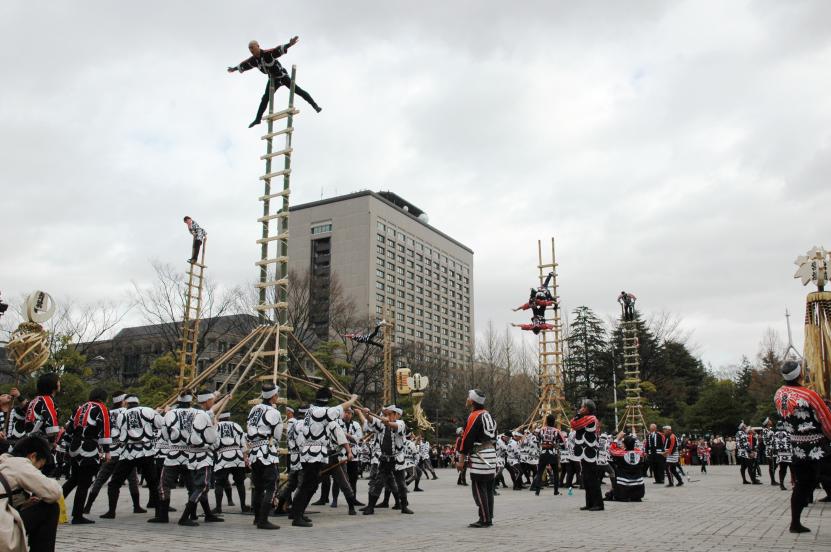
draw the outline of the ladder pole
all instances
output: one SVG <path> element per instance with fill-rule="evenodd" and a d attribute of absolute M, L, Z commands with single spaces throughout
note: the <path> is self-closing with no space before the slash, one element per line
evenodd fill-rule
<path fill-rule="evenodd" d="M 263 202 L 263 217 L 270 216 L 270 207 L 271 183 L 270 179 L 264 179 L 264 196 L 266 196 Z M 268 115 L 272 115 L 274 111 L 274 98 L 275 88 L 273 80 L 269 74 L 269 102 Z M 263 263 L 260 267 L 260 272 L 259 279 L 260 283 L 265 283 L 268 279 L 268 265 Z M 269 221 L 265 219 L 262 223 L 261 237 L 265 240 L 269 237 Z M 262 286 L 259 290 L 259 303 L 262 305 L 267 303 L 267 288 Z M 268 258 L 268 242 L 264 240 L 261 247 L 261 261 L 266 261 Z M 269 136 L 272 133 L 274 121 L 271 117 L 267 117 L 267 127 Z M 266 157 L 266 170 L 265 174 L 271 174 L 271 157 Z M 261 323 L 265 323 L 268 317 L 264 311 L 259 311 L 258 315 Z M 267 155 L 272 153 L 272 138 L 268 138 L 266 148 Z"/>

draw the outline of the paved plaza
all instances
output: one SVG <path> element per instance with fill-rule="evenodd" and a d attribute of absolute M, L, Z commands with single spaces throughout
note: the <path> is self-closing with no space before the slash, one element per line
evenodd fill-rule
<path fill-rule="evenodd" d="M 509 550 L 513 552 L 559 550 L 638 552 L 675 550 L 692 551 L 831 551 L 831 503 L 814 503 L 803 515 L 803 523 L 814 532 L 798 536 L 788 533 L 790 493 L 768 485 L 741 485 L 737 467 L 715 466 L 709 475 L 700 476 L 697 468 L 691 468 L 692 482 L 676 489 L 648 483 L 646 500 L 641 504 L 607 503 L 605 512 L 581 512 L 582 491 L 575 489 L 573 496 L 553 496 L 550 489 L 537 498 L 529 491 L 502 490 L 496 501 L 495 527 L 488 529 L 466 528 L 476 517 L 469 488 L 455 485 L 455 471 L 438 470 L 439 480 L 425 482 L 425 493 L 411 493 L 411 507 L 417 514 L 408 517 L 391 510 L 377 510 L 376 516 L 348 516 L 346 507 L 311 506 L 314 529 L 292 528 L 284 516 L 271 519 L 282 527 L 279 531 L 255 530 L 252 516 L 226 512 L 224 523 L 202 524 L 197 528 L 145 523 L 151 514 L 132 515 L 126 488 L 122 493 L 118 520 L 99 520 L 96 516 L 106 509 L 106 493 L 102 493 L 90 517 L 97 521 L 93 526 L 62 525 L 58 532 L 58 550 L 64 552 L 108 550 L 176 552 L 181 551 L 302 550 L 306 549 L 379 551 L 464 550 Z M 173 505 L 180 508 L 185 496 L 181 489 L 174 494 Z M 358 481 L 360 498 L 366 498 L 366 480 Z M 238 512 L 238 507 L 229 507 L 230 512 Z M 170 515 L 176 521 L 179 512 Z"/>

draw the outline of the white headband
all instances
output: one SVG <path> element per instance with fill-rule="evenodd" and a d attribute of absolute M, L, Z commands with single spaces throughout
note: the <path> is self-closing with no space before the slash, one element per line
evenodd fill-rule
<path fill-rule="evenodd" d="M 279 386 L 275 386 L 274 389 L 266 390 L 262 390 L 261 394 L 261 398 L 264 399 L 269 399 L 273 397 L 278 394 L 279 390 Z"/>
<path fill-rule="evenodd" d="M 118 403 L 123 402 L 126 398 L 126 394 L 119 394 L 121 395 L 114 396 L 112 399 L 113 403 Z"/>
<path fill-rule="evenodd" d="M 129 395 L 131 396 L 127 396 L 125 400 L 126 400 L 127 403 L 133 403 L 137 404 L 140 402 L 137 396 L 133 395 Z"/>
<path fill-rule="evenodd" d="M 220 413 L 218 417 L 219 420 L 228 419 L 230 418 L 230 413 L 228 412 L 222 412 L 224 413 Z"/>
<path fill-rule="evenodd" d="M 286 407 L 286 412 L 290 412 L 293 413 L 295 412 L 293 408 L 289 407 Z"/>
<path fill-rule="evenodd" d="M 470 389 L 468 394 L 468 398 L 472 401 L 480 405 L 484 405 L 485 401 L 485 395 L 480 395 L 478 391 L 474 389 Z"/>
<path fill-rule="evenodd" d="M 388 411 L 393 412 L 399 415 L 403 415 L 403 410 L 399 408 L 394 404 L 393 404 L 383 408 L 384 411 Z"/>
<path fill-rule="evenodd" d="M 178 400 L 180 402 L 184 402 L 188 403 L 192 401 L 192 395 L 189 393 L 185 394 L 183 394 L 179 395 Z"/>
<path fill-rule="evenodd" d="M 203 394 L 198 394 L 197 397 L 197 402 L 199 403 L 203 403 L 215 398 L 215 397 L 214 393 L 205 393 Z"/>
<path fill-rule="evenodd" d="M 786 381 L 791 381 L 797 378 L 801 374 L 802 370 L 800 363 L 795 363 L 796 365 L 794 369 L 789 372 L 781 374 Z"/>

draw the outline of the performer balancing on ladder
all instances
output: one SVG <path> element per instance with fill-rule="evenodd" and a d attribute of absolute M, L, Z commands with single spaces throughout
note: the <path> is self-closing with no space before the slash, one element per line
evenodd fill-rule
<path fill-rule="evenodd" d="M 370 334 L 359 334 L 351 333 L 343 336 L 357 343 L 369 344 L 383 348 L 383 344 L 373 340 L 377 337 L 377 336 L 381 328 L 388 323 L 384 320 L 378 323 Z"/>
<path fill-rule="evenodd" d="M 549 324 L 545 322 L 545 311 L 549 307 L 556 311 L 559 307 L 548 286 L 554 275 L 552 271 L 547 276 L 543 284 L 536 288 L 531 288 L 530 294 L 528 302 L 512 310 L 515 311 L 532 309 L 532 318 L 530 324 L 512 324 L 512 326 L 521 328 L 522 330 L 531 331 L 535 334 L 539 334 L 540 331 L 553 329 L 553 325 Z"/>
<path fill-rule="evenodd" d="M 241 73 L 256 67 L 263 73 L 268 75 L 273 83 L 274 93 L 281 86 L 291 87 L 291 79 L 283 66 L 279 63 L 278 58 L 287 52 L 287 50 L 298 42 L 299 38 L 295 35 L 287 44 L 271 49 L 262 49 L 256 40 L 250 41 L 248 47 L 252 56 L 235 66 L 228 67 L 227 72 L 232 73 L 237 71 Z M 249 128 L 260 124 L 270 99 L 270 83 L 267 81 L 255 119 L 249 126 Z M 319 113 L 322 109 L 307 92 L 295 83 L 295 92 L 314 108 Z"/>

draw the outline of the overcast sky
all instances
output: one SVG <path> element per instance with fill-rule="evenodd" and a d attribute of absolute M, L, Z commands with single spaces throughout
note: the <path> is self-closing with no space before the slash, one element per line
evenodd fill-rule
<path fill-rule="evenodd" d="M 617 313 L 616 295 L 622 288 L 634 292 L 644 313 L 667 311 L 679 316 L 704 361 L 719 367 L 755 353 L 765 328 L 774 327 L 784 335 L 784 308 L 792 309 L 800 347 L 805 288 L 792 278 L 794 258 L 816 244 L 830 246 L 827 210 L 831 164 L 831 3 L 802 1 L 694 2 L 389 2 L 116 2 L 0 2 L 0 290 L 7 299 L 38 288 L 79 301 L 124 300 L 133 282 L 151 282 L 151 258 L 184 266 L 190 240 L 180 219 L 189 213 L 211 232 L 210 273 L 222 285 L 244 284 L 256 278 L 261 131 L 248 128 L 266 80 L 258 71 L 229 75 L 224 70 L 245 58 L 250 38 L 272 47 L 298 34 L 301 41 L 282 61 L 298 64 L 298 81 L 325 109 L 318 115 L 301 102 L 294 140 L 292 199 L 294 204 L 364 189 L 392 190 L 428 212 L 432 224 L 475 250 L 476 328 L 525 321 L 509 309 L 523 301 L 536 275 L 536 240 L 557 236 L 562 302 L 567 309 L 587 304 L 605 318 Z"/>

